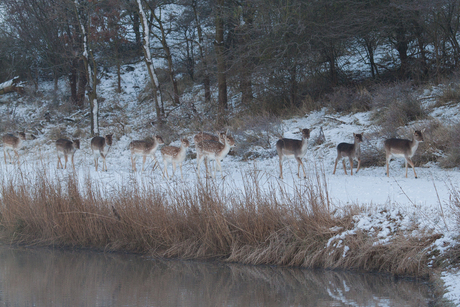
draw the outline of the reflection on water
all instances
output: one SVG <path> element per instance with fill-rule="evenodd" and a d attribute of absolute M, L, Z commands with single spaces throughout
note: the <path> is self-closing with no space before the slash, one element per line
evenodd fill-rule
<path fill-rule="evenodd" d="M 372 274 L 361 274 L 330 271 L 318 271 L 215 263 L 186 261 L 148 259 L 133 255 L 107 254 L 87 252 L 21 248 L 0 246 L 0 301 L 3 306 L 215 306 L 424 306 L 431 305 L 434 299 L 428 285 L 403 279 L 395 280 L 391 277 Z"/>

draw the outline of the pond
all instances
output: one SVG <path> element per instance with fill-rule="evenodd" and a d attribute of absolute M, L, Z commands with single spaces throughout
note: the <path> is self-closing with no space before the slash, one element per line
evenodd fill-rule
<path fill-rule="evenodd" d="M 156 259 L 128 254 L 108 253 L 15 247 L 4 245 L 0 247 L 0 301 L 3 306 L 192 306 L 431 306 L 435 300 L 434 293 L 428 283 L 408 279 L 394 278 L 389 275 L 261 266 L 251 266 L 223 263 Z"/>

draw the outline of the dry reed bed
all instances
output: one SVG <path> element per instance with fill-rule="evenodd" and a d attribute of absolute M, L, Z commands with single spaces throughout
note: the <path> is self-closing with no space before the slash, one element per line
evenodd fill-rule
<path fill-rule="evenodd" d="M 243 190 L 228 189 L 221 181 L 202 181 L 181 187 L 159 187 L 153 182 L 135 182 L 111 192 L 110 196 L 103 197 L 100 187 L 87 177 L 81 187 L 73 175 L 53 181 L 44 170 L 30 181 L 20 174 L 2 181 L 0 205 L 0 224 L 3 240 L 14 243 L 88 248 L 112 251 L 125 251 L 170 258 L 176 257 L 190 259 L 217 259 L 248 264 L 261 264 L 323 268 L 336 268 L 388 272 L 393 274 L 409 276 L 427 276 L 430 270 L 428 264 L 433 255 L 432 244 L 438 236 L 419 228 L 417 237 L 409 236 L 410 230 L 393 233 L 387 244 L 373 244 L 379 241 L 378 232 L 357 231 L 343 238 L 339 248 L 336 244 L 328 244 L 329 239 L 354 227 L 354 216 L 366 210 L 357 206 L 349 206 L 332 211 L 324 179 L 320 175 L 298 184 L 289 194 L 281 185 L 263 191 L 256 174 L 249 174 L 244 177 Z M 350 249 L 345 254 L 343 246 Z"/>

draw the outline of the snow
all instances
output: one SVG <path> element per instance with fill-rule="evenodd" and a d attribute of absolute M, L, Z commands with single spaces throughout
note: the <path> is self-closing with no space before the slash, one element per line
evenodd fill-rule
<path fill-rule="evenodd" d="M 361 146 L 362 153 L 372 145 L 383 151 L 383 140 L 371 145 L 366 135 L 379 130 L 371 121 L 372 114 L 368 112 L 343 115 L 331 114 L 321 110 L 293 118 L 282 122 L 283 137 L 301 139 L 300 128 L 311 128 L 311 135 L 307 152 L 304 161 L 307 171 L 307 181 L 296 178 L 297 164 L 294 160 L 286 160 L 283 164 L 284 180 L 278 179 L 279 169 L 275 146 L 277 135 L 270 136 L 271 149 L 255 146 L 250 150 L 260 152 L 260 158 L 244 161 L 238 156 L 227 156 L 222 163 L 224 179 L 218 173 L 215 180 L 227 189 L 235 192 L 242 191 L 246 176 L 257 174 L 262 189 L 267 191 L 277 185 L 291 192 L 306 182 L 315 182 L 319 175 L 321 185 L 326 188 L 334 209 L 353 204 L 358 204 L 368 209 L 366 213 L 354 217 L 355 229 L 343 230 L 339 227 L 330 230 L 338 233 L 326 244 L 341 249 L 344 258 L 350 249 L 343 239 L 349 234 L 361 230 L 378 233 L 378 240 L 375 244 L 384 245 L 389 241 L 391 234 L 398 230 L 409 230 L 414 223 L 418 224 L 420 229 L 425 228 L 444 235 L 433 244 L 442 252 L 454 244 L 459 233 L 456 209 L 450 199 L 453 190 L 459 190 L 460 174 L 459 169 L 442 169 L 434 163 L 417 168 L 418 180 L 410 169 L 406 179 L 402 159 L 394 159 L 390 165 L 390 177 L 385 176 L 385 167 L 365 167 L 352 176 L 345 175 L 340 164 L 335 175 L 332 175 L 336 154 L 335 146 L 341 142 L 353 142 L 353 133 L 364 133 L 364 141 Z M 165 189 L 191 186 L 199 180 L 195 170 L 196 160 L 187 158 L 183 166 L 184 180 L 180 179 L 180 171 L 176 170 L 175 176 L 168 181 L 163 178 L 160 166 L 153 169 L 154 162 L 148 160 L 145 172 L 132 173 L 128 144 L 135 139 L 142 139 L 155 133 L 154 129 L 144 127 L 152 118 L 153 107 L 151 102 L 138 103 L 138 98 L 149 79 L 144 63 L 129 65 L 134 67 L 134 71 L 126 71 L 123 76 L 123 92 L 115 94 L 115 73 L 110 72 L 105 75 L 98 87 L 99 97 L 106 99 L 100 105 L 101 115 L 110 107 L 116 106 L 125 112 L 130 122 L 124 129 L 124 135 L 118 135 L 113 130 L 116 124 L 106 119 L 107 126 L 101 128 L 101 134 L 115 133 L 113 145 L 107 157 L 108 172 L 96 172 L 90 146 L 90 138 L 81 140 L 81 149 L 75 153 L 76 169 L 81 180 L 88 178 L 101 185 L 104 193 L 116 190 L 128 182 L 152 182 Z M 37 140 L 26 141 L 20 151 L 22 172 L 32 174 L 39 167 L 47 167 L 51 175 L 61 179 L 69 170 L 57 170 L 54 143 L 49 136 L 56 127 L 64 128 L 69 137 L 75 131 L 75 127 L 61 123 L 53 125 L 45 123 Z M 26 123 L 32 121 L 47 111 L 47 104 L 32 105 L 16 101 L 7 103 L 1 101 L 8 95 L 0 96 L 0 114 L 12 113 Z M 460 305 L 460 272 L 452 269 L 443 272 L 441 277 L 446 287 L 445 298 Z M 446 123 L 455 123 L 460 110 L 458 105 L 434 108 L 430 115 Z M 187 152 L 194 152 L 193 136 L 197 131 L 176 131 L 183 137 L 187 137 L 192 145 Z M 3 176 L 14 174 L 14 166 L 1 162 L 0 167 Z M 327 141 L 320 146 L 313 144 L 320 131 L 322 126 Z M 427 104 L 432 104 L 431 97 L 437 93 L 435 88 L 422 94 Z M 159 149 L 155 155 L 160 165 L 162 160 Z M 83 112 L 69 115 L 74 119 L 81 117 Z M 179 138 L 168 145 L 180 146 Z M 202 167 L 201 178 L 205 178 Z M 137 160 L 138 171 L 141 161 Z M 417 236 L 417 230 L 410 235 Z"/>

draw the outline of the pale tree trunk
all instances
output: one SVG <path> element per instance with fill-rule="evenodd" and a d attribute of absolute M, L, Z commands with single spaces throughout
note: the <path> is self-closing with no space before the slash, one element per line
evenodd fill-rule
<path fill-rule="evenodd" d="M 219 2 L 216 6 L 215 20 L 216 26 L 216 33 L 215 48 L 217 60 L 217 71 L 218 93 L 218 100 L 217 123 L 219 126 L 223 126 L 225 123 L 224 111 L 228 108 L 227 85 L 226 80 L 226 66 L 224 50 L 224 33 L 223 10 L 223 0 L 219 0 Z"/>
<path fill-rule="evenodd" d="M 146 16 L 142 6 L 141 0 L 137 0 L 138 7 L 139 11 L 139 15 L 143 29 L 142 36 L 143 36 L 142 43 L 143 50 L 144 54 L 144 58 L 153 87 L 153 93 L 156 113 L 157 119 L 161 125 L 162 120 L 162 116 L 160 106 L 161 101 L 161 97 L 159 94 L 159 82 L 156 73 L 155 73 L 149 46 L 150 45 L 149 40 L 150 33 Z"/>
<path fill-rule="evenodd" d="M 77 17 L 80 27 L 83 45 L 83 51 L 82 56 L 84 63 L 86 71 L 87 85 L 87 93 L 90 104 L 91 122 L 91 135 L 95 136 L 99 135 L 99 124 L 98 120 L 99 112 L 99 106 L 97 98 L 97 68 L 95 60 L 93 55 L 89 47 L 88 34 L 85 26 L 86 22 L 84 22 L 86 19 L 82 12 L 79 0 L 75 0 L 75 5 L 77 13 Z"/>

